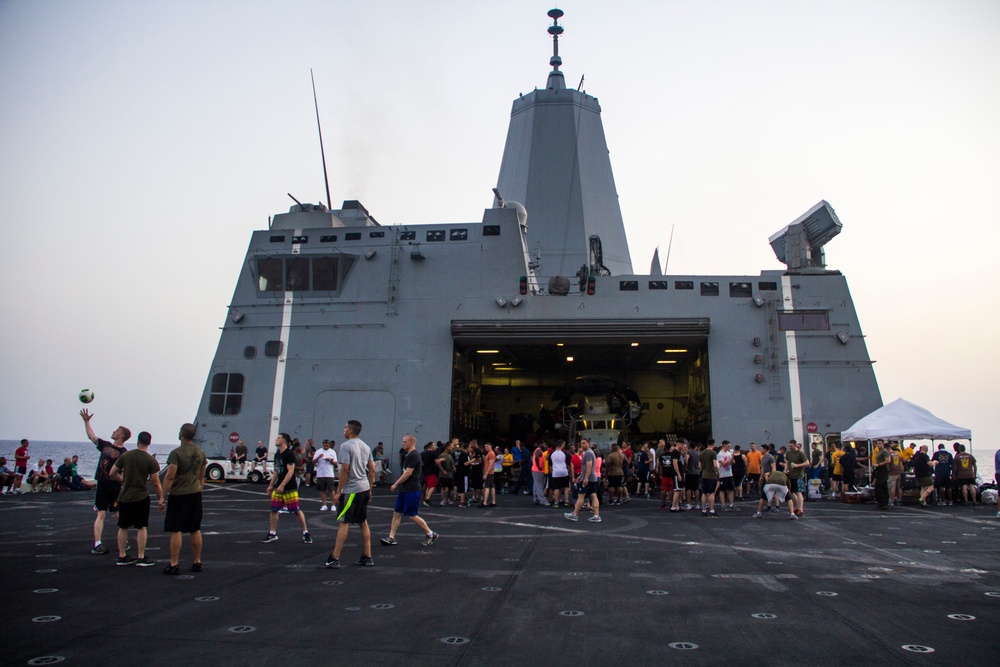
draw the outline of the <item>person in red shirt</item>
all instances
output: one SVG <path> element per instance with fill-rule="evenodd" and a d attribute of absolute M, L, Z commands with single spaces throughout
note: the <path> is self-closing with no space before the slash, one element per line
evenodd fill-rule
<path fill-rule="evenodd" d="M 29 442 L 26 438 L 20 441 L 20 446 L 15 452 L 15 464 L 14 471 L 15 477 L 13 489 L 12 493 L 19 494 L 23 493 L 21 486 L 23 478 L 27 475 L 30 456 L 28 452 Z"/>

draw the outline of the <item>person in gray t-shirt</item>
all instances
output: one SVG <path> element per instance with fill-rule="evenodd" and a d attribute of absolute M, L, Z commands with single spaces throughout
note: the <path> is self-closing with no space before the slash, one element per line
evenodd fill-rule
<path fill-rule="evenodd" d="M 363 545 L 363 554 L 358 562 L 359 566 L 375 566 L 371 554 L 371 537 L 367 519 L 367 507 L 372 495 L 375 467 L 370 448 L 358 438 L 363 426 L 358 420 L 349 420 L 345 426 L 344 435 L 347 440 L 339 446 L 338 457 L 340 469 L 337 504 L 340 509 L 337 518 L 339 525 L 334 549 L 324 564 L 327 568 L 338 569 L 340 566 L 339 557 L 347 537 L 350 523 L 359 524 Z"/>

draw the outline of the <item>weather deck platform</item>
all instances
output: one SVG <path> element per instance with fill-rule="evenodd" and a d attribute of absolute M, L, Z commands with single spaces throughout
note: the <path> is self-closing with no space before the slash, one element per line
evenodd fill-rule
<path fill-rule="evenodd" d="M 6 636 L 0 664 L 156 664 L 177 663 L 281 665 L 551 665 L 583 661 L 589 665 L 718 664 L 736 659 L 742 664 L 993 664 L 1000 607 L 1000 525 L 993 507 L 897 508 L 880 513 L 871 504 L 852 506 L 826 501 L 808 503 L 803 521 L 789 521 L 785 512 L 751 520 L 753 502 L 745 502 L 715 518 L 659 511 L 655 499 L 604 508 L 602 524 L 565 521 L 562 511 L 533 506 L 529 497 L 500 495 L 498 508 L 422 508 L 422 515 L 442 537 L 430 548 L 421 547 L 418 529 L 405 519 L 394 548 L 377 542 L 387 531 L 393 498 L 387 489 L 377 489 L 370 511 L 376 568 L 354 566 L 361 552 L 359 530 L 353 526 L 339 571 L 322 568 L 337 529 L 333 515 L 319 512 L 315 490 L 305 489 L 302 498 L 315 544 L 303 545 L 294 517 L 281 516 L 278 542 L 263 545 L 269 505 L 258 486 L 231 484 L 205 489 L 204 572 L 191 574 L 188 547 L 181 553 L 182 576 L 163 576 L 168 542 L 154 506 L 148 553 L 158 567 L 116 567 L 114 555 L 90 555 L 91 493 L 62 493 L 0 498 L 0 563 L 4 577 L 0 620 Z M 115 541 L 109 520 L 104 543 Z"/>

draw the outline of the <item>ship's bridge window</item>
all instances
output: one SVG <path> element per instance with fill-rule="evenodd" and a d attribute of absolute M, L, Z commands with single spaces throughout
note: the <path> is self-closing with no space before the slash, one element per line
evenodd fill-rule
<path fill-rule="evenodd" d="M 401 231 L 399 239 L 404 241 L 408 240 L 416 240 L 416 231 Z"/>
<path fill-rule="evenodd" d="M 759 281 L 758 284 L 758 289 L 761 291 L 777 291 L 777 283 L 772 281 Z"/>
<path fill-rule="evenodd" d="M 778 320 L 779 330 L 786 331 L 809 331 L 830 330 L 828 314 L 826 311 L 778 311 Z"/>
<path fill-rule="evenodd" d="M 451 229 L 449 232 L 449 241 L 463 241 L 468 239 L 468 230 L 464 228 L 458 229 Z"/>
<path fill-rule="evenodd" d="M 648 290 L 664 290 L 668 289 L 669 281 L 663 280 L 649 280 L 648 283 Z"/>
<path fill-rule="evenodd" d="M 329 243 L 337 241 L 337 235 L 323 235 L 319 238 L 321 243 Z"/>
<path fill-rule="evenodd" d="M 694 290 L 694 285 L 693 281 L 685 281 L 679 280 L 675 282 L 675 290 Z"/>
<path fill-rule="evenodd" d="M 619 291 L 638 291 L 638 280 L 623 280 L 619 281 Z"/>
<path fill-rule="evenodd" d="M 284 243 L 286 239 L 287 238 L 283 235 L 274 235 L 270 236 L 270 242 L 273 243 Z"/>
<path fill-rule="evenodd" d="M 378 231 L 373 231 L 369 232 L 369 238 L 383 238 L 385 234 L 384 230 L 380 230 Z"/>
<path fill-rule="evenodd" d="M 700 290 L 701 296 L 719 296 L 719 282 L 700 282 Z"/>
<path fill-rule="evenodd" d="M 258 290 L 264 292 L 284 290 L 284 283 L 283 279 L 284 275 L 283 260 L 280 258 L 259 258 L 257 261 L 258 285 Z"/>
<path fill-rule="evenodd" d="M 244 376 L 239 373 L 216 373 L 212 379 L 209 400 L 209 413 L 216 415 L 234 415 L 239 413 L 241 409 L 244 384 Z"/>
<path fill-rule="evenodd" d="M 500 229 L 501 229 L 499 225 L 485 225 L 483 227 L 482 236 L 500 236 Z"/>
<path fill-rule="evenodd" d="M 752 284 L 749 282 L 729 282 L 729 293 L 730 297 L 752 297 Z"/>
<path fill-rule="evenodd" d="M 361 240 L 361 232 L 347 232 L 344 236 L 347 241 L 357 240 Z"/>
<path fill-rule="evenodd" d="M 441 242 L 445 240 L 445 234 L 444 230 L 431 230 L 426 233 L 426 238 L 427 242 Z"/>
<path fill-rule="evenodd" d="M 341 287 L 354 258 L 346 255 L 298 255 L 285 257 L 260 257 L 256 259 L 258 292 L 267 293 L 290 291 L 297 292 L 337 292 Z"/>

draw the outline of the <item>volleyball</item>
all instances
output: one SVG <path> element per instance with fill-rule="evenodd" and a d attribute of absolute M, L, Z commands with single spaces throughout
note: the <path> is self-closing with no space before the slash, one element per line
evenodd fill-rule
<path fill-rule="evenodd" d="M 95 396 L 93 391 L 88 389 L 82 389 L 79 394 L 79 399 L 82 403 L 87 404 L 93 401 Z"/>

